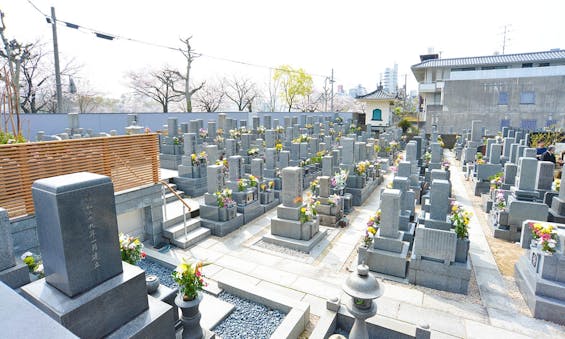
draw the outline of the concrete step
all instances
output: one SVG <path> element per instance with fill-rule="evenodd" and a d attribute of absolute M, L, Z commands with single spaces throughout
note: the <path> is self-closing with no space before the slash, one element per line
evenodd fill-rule
<path fill-rule="evenodd" d="M 184 235 L 184 222 L 182 221 L 179 223 L 174 225 L 167 228 L 163 230 L 163 236 L 168 239 L 174 239 Z M 189 232 L 200 227 L 200 220 L 198 219 L 187 219 L 187 222 L 186 231 Z"/>
<path fill-rule="evenodd" d="M 200 227 L 195 229 L 190 232 L 185 236 L 184 234 L 180 237 L 172 240 L 172 243 L 177 247 L 185 249 L 197 243 L 211 235 L 211 229 Z"/>

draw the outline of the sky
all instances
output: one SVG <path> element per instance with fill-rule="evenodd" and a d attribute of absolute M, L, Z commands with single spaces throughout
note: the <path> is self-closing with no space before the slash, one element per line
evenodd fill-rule
<path fill-rule="evenodd" d="M 266 87 L 272 68 L 285 64 L 302 69 L 313 75 L 315 87 L 320 88 L 333 69 L 336 82 L 347 90 L 360 84 L 370 91 L 375 90 L 383 71 L 397 63 L 399 68 L 399 86 L 403 85 L 406 74 L 408 90 L 417 90 L 417 85 L 409 66 L 419 63 L 419 55 L 427 53 L 431 48 L 443 58 L 488 55 L 502 51 L 504 26 L 508 28 L 505 54 L 541 51 L 565 47 L 565 0 L 518 1 L 494 0 L 459 1 L 415 0 L 378 1 L 374 0 L 294 0 L 276 1 L 254 0 L 134 0 L 3 0 L 0 9 L 4 11 L 7 36 L 25 42 L 39 40 L 45 42 L 51 51 L 52 29 L 40 12 L 49 14 L 51 5 L 55 7 L 57 19 L 93 29 L 99 32 L 177 48 L 183 46 L 178 39 L 192 36 L 192 48 L 203 55 L 193 63 L 192 79 L 212 81 L 222 78 L 247 77 Z M 127 72 L 157 68 L 165 64 L 183 69 L 185 60 L 179 51 L 118 39 L 111 41 L 98 38 L 91 32 L 72 29 L 58 25 L 59 54 L 62 60 L 73 59 L 82 66 L 80 74 L 98 92 L 114 98 L 129 91 Z M 221 58 L 256 65 L 252 66 L 221 60 Z"/>

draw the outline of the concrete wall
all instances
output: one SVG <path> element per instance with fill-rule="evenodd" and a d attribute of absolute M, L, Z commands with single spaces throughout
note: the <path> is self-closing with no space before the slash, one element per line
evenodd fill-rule
<path fill-rule="evenodd" d="M 44 131 L 46 135 L 52 135 L 64 132 L 65 128 L 70 128 L 67 114 L 21 114 L 22 125 L 25 137 L 30 140 L 36 140 L 36 135 L 38 131 Z M 125 134 L 125 128 L 127 125 L 127 115 L 130 113 L 90 113 L 86 114 L 79 114 L 79 128 L 92 129 L 94 133 L 105 132 L 109 133 L 112 130 L 116 130 L 119 135 Z M 150 128 L 153 131 L 163 130 L 163 125 L 167 124 L 167 118 L 172 117 L 178 117 L 179 124 L 196 119 L 203 119 L 206 127 L 208 121 L 217 121 L 217 113 L 197 112 L 191 113 L 138 113 L 138 125 Z M 324 112 L 307 113 L 299 112 L 226 112 L 228 117 L 240 120 L 247 120 L 250 127 L 251 116 L 256 116 L 271 115 L 273 120 L 278 118 L 282 126 L 285 116 L 299 116 L 302 114 L 317 116 L 329 116 L 333 117 L 334 113 Z M 345 120 L 350 119 L 353 113 L 339 113 Z"/>
<path fill-rule="evenodd" d="M 482 125 L 491 131 L 496 131 L 500 129 L 502 119 L 510 119 L 511 126 L 520 128 L 523 119 L 537 119 L 537 129 L 543 129 L 551 113 L 552 120 L 557 120 L 557 126 L 564 126 L 565 112 L 565 76 L 556 76 L 554 77 L 537 77 L 483 80 L 468 80 L 446 81 L 443 93 L 443 106 L 434 107 L 428 107 L 427 125 L 430 126 L 437 121 L 439 133 L 459 133 L 462 129 L 471 127 L 471 120 L 482 120 Z M 535 104 L 520 104 L 520 94 L 524 91 L 535 91 Z M 508 105 L 499 105 L 499 92 L 508 92 Z"/>

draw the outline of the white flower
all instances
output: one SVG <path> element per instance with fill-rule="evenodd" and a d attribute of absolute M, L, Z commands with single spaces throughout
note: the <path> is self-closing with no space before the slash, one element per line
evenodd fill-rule
<path fill-rule="evenodd" d="M 44 271 L 44 267 L 43 264 L 38 265 L 35 269 L 34 272 L 38 273 L 42 273 Z"/>
<path fill-rule="evenodd" d="M 34 255 L 30 252 L 28 251 L 26 252 L 21 255 L 21 259 L 23 260 L 28 257 L 29 257 Z"/>

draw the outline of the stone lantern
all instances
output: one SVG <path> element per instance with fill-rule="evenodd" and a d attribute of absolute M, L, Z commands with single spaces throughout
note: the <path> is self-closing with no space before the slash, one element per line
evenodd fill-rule
<path fill-rule="evenodd" d="M 357 266 L 356 272 L 351 273 L 343 285 L 344 292 L 350 296 L 345 302 L 346 309 L 355 317 L 355 321 L 349 335 L 349 339 L 367 339 L 369 338 L 365 320 L 370 317 L 374 316 L 377 312 L 377 305 L 375 299 L 381 297 L 385 289 L 378 282 L 374 276 L 370 273 L 367 265 L 362 264 Z"/>

